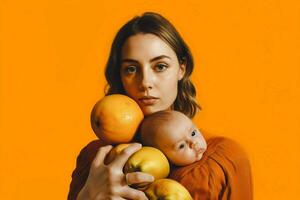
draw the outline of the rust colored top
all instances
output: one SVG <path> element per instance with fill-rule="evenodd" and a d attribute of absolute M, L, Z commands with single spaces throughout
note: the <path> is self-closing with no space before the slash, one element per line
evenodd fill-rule
<path fill-rule="evenodd" d="M 247 155 L 241 147 L 237 143 L 230 139 L 222 137 L 214 137 L 207 140 L 207 149 L 201 160 L 187 166 L 181 167 L 172 167 L 172 169 L 169 177 L 179 182 L 188 189 L 194 200 L 253 200 L 252 179 L 250 165 Z M 89 172 L 90 166 L 100 146 L 105 145 L 98 140 L 90 142 L 86 147 L 84 147 L 77 158 L 76 167 L 72 174 L 72 179 L 68 196 L 68 200 L 76 200 L 78 194 L 86 182 Z"/>
<path fill-rule="evenodd" d="M 207 140 L 208 147 L 206 151 L 203 155 L 202 159 L 190 165 L 173 169 L 169 177 L 179 182 L 188 189 L 194 200 L 253 200 L 252 179 L 250 165 L 247 155 L 241 147 L 234 141 L 230 139 L 222 137 L 216 137 Z"/>

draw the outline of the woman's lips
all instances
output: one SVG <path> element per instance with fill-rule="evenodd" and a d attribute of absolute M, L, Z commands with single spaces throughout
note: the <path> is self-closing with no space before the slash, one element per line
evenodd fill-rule
<path fill-rule="evenodd" d="M 158 98 L 150 97 L 151 98 L 146 97 L 148 98 L 140 98 L 139 101 L 140 102 L 144 105 L 154 105 L 158 100 Z"/>

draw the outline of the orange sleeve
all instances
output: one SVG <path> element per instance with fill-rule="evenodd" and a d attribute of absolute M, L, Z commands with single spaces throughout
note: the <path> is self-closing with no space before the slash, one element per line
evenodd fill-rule
<path fill-rule="evenodd" d="M 170 178 L 175 179 L 186 187 L 192 195 L 194 200 L 252 200 L 253 198 L 252 179 L 250 165 L 247 155 L 241 147 L 237 143 L 230 139 L 221 137 L 216 137 L 207 140 L 208 147 L 201 160 L 190 165 L 183 167 L 173 169 L 170 175 Z"/>

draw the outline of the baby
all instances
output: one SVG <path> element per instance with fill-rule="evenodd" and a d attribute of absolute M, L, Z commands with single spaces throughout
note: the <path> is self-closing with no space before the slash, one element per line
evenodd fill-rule
<path fill-rule="evenodd" d="M 141 125 L 140 134 L 143 145 L 151 146 L 157 148 L 163 152 L 169 160 L 172 163 L 177 166 L 185 166 L 200 160 L 207 147 L 206 141 L 201 133 L 198 129 L 189 118 L 180 112 L 176 111 L 161 111 L 150 115 L 146 117 L 143 121 Z"/>

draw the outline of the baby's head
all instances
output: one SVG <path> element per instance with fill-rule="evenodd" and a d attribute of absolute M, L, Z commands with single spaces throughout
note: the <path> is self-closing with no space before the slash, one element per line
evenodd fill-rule
<path fill-rule="evenodd" d="M 184 166 L 192 163 L 201 159 L 203 154 L 207 147 L 206 142 L 203 136 L 198 129 L 188 117 L 181 113 L 177 111 L 161 111 L 150 115 L 145 118 L 141 125 L 141 129 L 140 129 L 142 144 L 155 147 L 161 150 L 172 163 L 178 166 Z"/>

